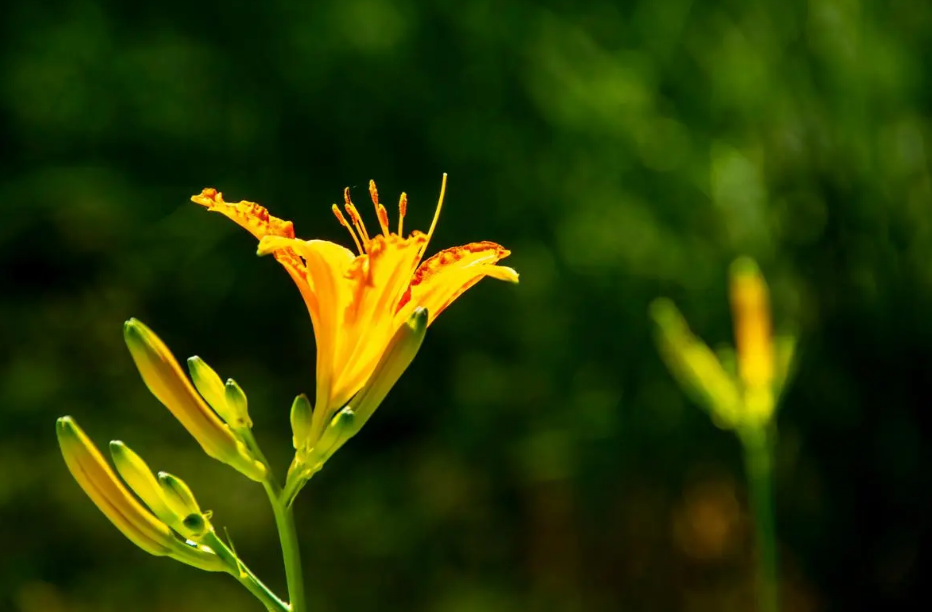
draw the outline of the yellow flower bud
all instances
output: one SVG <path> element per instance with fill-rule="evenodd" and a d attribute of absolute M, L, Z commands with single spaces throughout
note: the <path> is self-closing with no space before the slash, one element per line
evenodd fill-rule
<path fill-rule="evenodd" d="M 107 518 L 132 542 L 150 554 L 169 557 L 206 571 L 226 571 L 226 566 L 215 554 L 205 549 L 188 545 L 177 538 L 169 527 L 150 512 L 130 493 L 109 466 L 100 452 L 71 417 L 61 417 L 56 424 L 56 432 L 63 456 L 70 471 L 80 486 Z"/>
<path fill-rule="evenodd" d="M 371 416 L 387 395 L 416 356 L 426 334 L 429 318 L 427 309 L 419 306 L 394 335 L 371 376 L 363 387 L 349 403 L 355 417 L 350 436 L 355 434 Z"/>
<path fill-rule="evenodd" d="M 172 474 L 165 472 L 160 472 L 158 476 L 158 482 L 162 493 L 168 505 L 176 516 L 180 517 L 183 527 L 178 531 L 188 538 L 194 540 L 199 540 L 211 527 L 206 514 L 202 512 L 192 492 L 186 483 Z"/>
<path fill-rule="evenodd" d="M 218 374 L 198 356 L 194 356 L 187 359 L 189 373 L 192 381 L 198 392 L 219 415 L 223 416 L 226 402 L 224 385 Z"/>
<path fill-rule="evenodd" d="M 749 422 L 767 422 L 775 409 L 775 396 L 773 386 L 775 377 L 774 348 L 770 316 L 769 291 L 756 263 L 749 258 L 744 257 L 735 261 L 731 269 L 731 282 L 730 293 L 738 366 L 738 374 L 744 385 L 744 402 Z"/>
<path fill-rule="evenodd" d="M 167 524 L 177 531 L 184 515 L 178 516 L 167 504 L 158 482 L 147 464 L 133 451 L 121 441 L 111 441 L 110 446 L 111 454 L 115 467 L 123 480 L 162 522 Z"/>
<path fill-rule="evenodd" d="M 756 388 L 769 387 L 774 378 L 774 353 L 770 315 L 769 294 L 767 286 L 755 262 L 748 258 L 740 258 L 732 264 L 730 293 L 733 317 L 735 339 L 738 355 L 738 372 L 746 387 Z"/>
<path fill-rule="evenodd" d="M 295 398 L 292 406 L 290 418 L 293 432 L 293 445 L 296 450 L 300 450 L 304 447 L 311 429 L 312 423 L 312 410 L 310 402 L 306 395 L 302 394 Z"/>
<path fill-rule="evenodd" d="M 266 479 L 266 468 L 233 433 L 204 401 L 184 374 L 171 352 L 158 336 L 138 320 L 131 319 L 124 324 L 125 341 L 144 381 L 150 390 L 174 415 L 197 441 L 208 455 L 233 467 L 253 480 L 261 482 Z"/>
<path fill-rule="evenodd" d="M 318 471 L 322 466 L 340 447 L 347 440 L 358 430 L 356 414 L 348 407 L 344 407 L 341 411 L 337 413 L 314 446 L 307 451 L 304 461 L 313 473 Z"/>
<path fill-rule="evenodd" d="M 663 358 L 683 389 L 692 395 L 694 400 L 709 411 L 718 426 L 732 428 L 739 424 L 741 400 L 737 385 L 708 346 L 692 334 L 682 316 L 670 300 L 658 299 L 651 304 L 651 314 L 658 326 L 660 351 Z"/>
<path fill-rule="evenodd" d="M 222 415 L 229 425 L 235 429 L 242 428 L 251 428 L 253 424 L 248 413 L 248 403 L 246 395 L 239 385 L 232 378 L 227 380 L 225 387 L 225 397 L 228 414 Z"/>

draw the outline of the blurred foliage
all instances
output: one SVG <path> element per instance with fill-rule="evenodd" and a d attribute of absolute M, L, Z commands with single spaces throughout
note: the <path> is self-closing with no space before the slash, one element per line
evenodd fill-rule
<path fill-rule="evenodd" d="M 731 340 L 725 277 L 736 254 L 755 256 L 772 286 L 775 322 L 801 331 L 799 373 L 779 412 L 777 515 L 786 610 L 904 609 L 920 592 L 919 566 L 928 552 L 932 502 L 928 485 L 932 352 L 932 185 L 929 154 L 932 4 L 907 0 L 435 2 L 404 0 L 232 3 L 21 0 L 0 7 L 0 610 L 17 612 L 256 610 L 230 578 L 204 574 L 136 550 L 98 512 L 68 475 L 52 435 L 55 416 L 73 414 L 98 444 L 123 438 L 151 462 L 186 479 L 253 568 L 281 593 L 284 581 L 270 512 L 256 486 L 206 456 L 145 389 L 122 342 L 121 323 L 134 315 L 153 327 L 180 357 L 198 354 L 249 392 L 258 439 L 282 470 L 290 457 L 288 410 L 294 394 L 313 391 L 313 334 L 299 294 L 272 259 L 257 259 L 251 237 L 186 200 L 206 186 L 262 203 L 308 238 L 348 239 L 328 211 L 348 184 L 362 201 L 371 177 L 387 202 L 404 189 L 410 197 L 408 228 L 427 228 L 444 170 L 451 182 L 433 248 L 488 238 L 509 246 L 521 286 L 481 283 L 432 326 L 421 354 L 368 426 L 312 482 L 297 505 L 312 610 L 428 610 L 438 612 L 752 610 L 751 541 L 738 445 L 684 399 L 655 352 L 646 305 L 659 294 L 675 299 L 695 332 L 713 344 Z"/>

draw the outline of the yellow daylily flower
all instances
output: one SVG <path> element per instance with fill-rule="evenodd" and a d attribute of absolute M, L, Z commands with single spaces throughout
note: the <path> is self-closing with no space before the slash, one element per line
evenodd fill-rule
<path fill-rule="evenodd" d="M 404 219 L 407 208 L 407 195 L 401 194 L 397 232 L 391 232 L 386 207 L 380 203 L 375 183 L 370 181 L 369 190 L 381 231 L 370 235 L 346 188 L 344 192 L 346 218 L 335 203 L 332 209 L 339 222 L 348 230 L 357 249 L 356 253 L 338 244 L 322 240 L 303 240 L 295 238 L 293 224 L 270 215 L 264 207 L 252 202 L 227 203 L 216 189 L 204 189 L 201 194 L 192 197 L 192 201 L 231 219 L 259 239 L 259 254 L 272 254 L 293 279 L 306 303 L 313 325 L 317 347 L 316 397 L 308 445 L 313 446 L 333 417 L 369 380 L 395 334 L 418 307 L 425 308 L 429 314 L 428 325 L 462 293 L 486 276 L 513 282 L 519 280 L 516 270 L 496 264 L 511 253 L 494 242 L 477 242 L 443 250 L 421 261 L 438 221 L 446 186 L 446 174 L 433 220 L 427 234 L 415 231 L 404 237 Z"/>
<path fill-rule="evenodd" d="M 56 424 L 57 437 L 67 466 L 77 482 L 94 503 L 113 524 L 132 542 L 150 554 L 169 557 L 206 571 L 227 571 L 227 565 L 209 549 L 188 544 L 180 540 L 168 525 L 143 506 L 129 491 L 112 470 L 98 449 L 72 418 L 67 416 L 59 419 Z M 151 485 L 135 474 L 131 474 L 135 486 L 145 493 Z"/>

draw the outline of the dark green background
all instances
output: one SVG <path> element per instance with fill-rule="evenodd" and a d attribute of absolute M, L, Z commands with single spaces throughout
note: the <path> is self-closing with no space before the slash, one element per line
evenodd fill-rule
<path fill-rule="evenodd" d="M 271 516 L 259 487 L 206 456 L 144 387 L 121 340 L 121 322 L 134 315 L 153 327 L 181 358 L 197 353 L 249 393 L 257 436 L 277 466 L 289 462 L 288 406 L 296 393 L 313 391 L 313 334 L 297 290 L 273 260 L 255 258 L 255 240 L 231 223 L 186 201 L 206 185 L 295 221 L 299 236 L 349 241 L 328 210 L 348 184 L 363 204 L 370 177 L 390 204 L 403 189 L 411 197 L 407 227 L 427 229 L 443 172 L 450 173 L 447 203 L 432 247 L 491 239 L 509 247 L 522 284 L 480 283 L 436 321 L 418 358 L 371 422 L 311 483 L 296 505 L 313 611 L 391 610 L 444 612 L 752 610 L 753 549 L 738 442 L 685 400 L 655 353 L 646 306 L 658 295 L 673 297 L 696 332 L 714 345 L 731 340 L 725 270 L 739 253 L 757 257 L 772 286 L 775 323 L 801 334 L 799 370 L 778 416 L 777 515 L 786 610 L 906 609 L 922 588 L 918 565 L 929 561 L 932 296 L 932 175 L 929 170 L 932 4 L 915 0 L 548 2 L 431 2 L 366 0 L 230 3 L 19 0 L 0 8 L 0 610 L 17 612 L 258 610 L 257 604 L 229 577 L 205 574 L 136 549 L 102 517 L 65 470 L 54 437 L 54 418 L 71 413 L 100 445 L 121 438 L 151 463 L 186 479 L 252 567 L 280 592 L 284 584 Z"/>

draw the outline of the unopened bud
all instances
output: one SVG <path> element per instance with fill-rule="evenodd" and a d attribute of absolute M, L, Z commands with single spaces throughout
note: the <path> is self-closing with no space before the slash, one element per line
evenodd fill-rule
<path fill-rule="evenodd" d="M 234 430 L 241 428 L 251 428 L 253 424 L 248 413 L 248 403 L 246 395 L 239 385 L 232 378 L 227 380 L 225 387 L 225 394 L 226 404 L 229 414 L 223 416 Z"/>
<path fill-rule="evenodd" d="M 262 482 L 266 477 L 266 468 L 233 433 L 204 401 L 184 374 L 168 347 L 147 327 L 137 320 L 131 319 L 124 324 L 124 334 L 127 345 L 143 379 L 150 390 L 174 415 L 199 443 L 208 455 L 230 465 L 251 479 Z"/>
<path fill-rule="evenodd" d="M 353 424 L 352 435 L 360 429 L 371 416 L 387 395 L 413 360 L 419 350 L 427 330 L 429 318 L 427 309 L 419 306 L 394 335 L 370 378 L 349 404 L 356 416 Z"/>
<path fill-rule="evenodd" d="M 291 410 L 290 420 L 293 432 L 293 445 L 296 450 L 302 449 L 305 445 L 312 426 L 312 408 L 309 400 L 306 395 L 302 394 L 295 398 Z"/>

